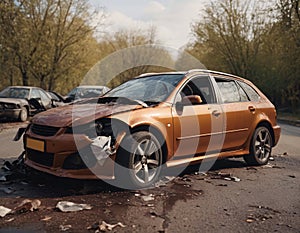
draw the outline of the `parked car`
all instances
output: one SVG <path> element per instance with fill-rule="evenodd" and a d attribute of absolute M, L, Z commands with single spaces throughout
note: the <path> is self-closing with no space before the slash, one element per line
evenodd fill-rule
<path fill-rule="evenodd" d="M 9 86 L 0 92 L 0 118 L 10 118 L 22 121 L 26 121 L 28 117 L 37 113 L 38 112 L 49 109 L 53 107 L 53 100 L 47 92 L 42 89 L 37 87 L 23 86 Z"/>
<path fill-rule="evenodd" d="M 66 102 L 72 102 L 76 100 L 85 98 L 98 97 L 104 94 L 110 90 L 108 87 L 104 86 L 97 86 L 89 85 L 91 86 L 86 85 L 82 85 L 75 88 L 70 91 L 65 98 L 66 100 Z"/>
<path fill-rule="evenodd" d="M 159 176 L 161 165 L 169 167 L 192 163 L 197 163 L 207 158 L 212 159 L 228 157 L 243 157 L 248 165 L 259 165 L 266 164 L 270 157 L 272 149 L 278 142 L 280 135 L 280 128 L 276 122 L 276 111 L 273 105 L 261 91 L 250 82 L 242 78 L 220 72 L 204 70 L 193 70 L 185 72 L 178 72 L 151 74 L 146 74 L 124 83 L 113 89 L 102 97 L 88 100 L 40 113 L 34 117 L 24 136 L 26 154 L 25 163 L 29 166 L 40 171 L 59 176 L 82 179 L 116 179 L 122 182 L 129 182 L 131 188 L 146 187 L 153 184 Z"/>

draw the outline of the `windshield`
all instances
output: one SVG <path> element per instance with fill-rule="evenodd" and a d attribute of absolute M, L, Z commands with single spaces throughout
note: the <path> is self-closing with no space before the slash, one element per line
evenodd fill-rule
<path fill-rule="evenodd" d="M 9 87 L 0 92 L 0 97 L 3 98 L 16 98 L 25 99 L 29 97 L 29 89 L 27 88 L 19 88 Z"/>
<path fill-rule="evenodd" d="M 134 100 L 139 100 L 145 102 L 163 102 L 167 98 L 184 76 L 184 74 L 165 74 L 161 75 L 157 75 L 149 76 L 141 78 L 134 79 L 124 83 L 104 95 L 104 97 L 123 97 Z"/>

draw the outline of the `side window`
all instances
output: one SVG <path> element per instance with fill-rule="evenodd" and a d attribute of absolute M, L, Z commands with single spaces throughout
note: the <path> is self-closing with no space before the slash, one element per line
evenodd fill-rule
<path fill-rule="evenodd" d="M 185 96 L 193 95 L 197 95 L 200 96 L 203 102 L 203 104 L 208 104 L 215 103 L 215 97 L 211 83 L 209 77 L 208 77 L 200 76 L 202 77 L 197 77 L 193 78 L 186 84 L 185 84 L 180 93 L 177 99 L 181 99 Z"/>
<path fill-rule="evenodd" d="M 243 82 L 239 82 L 241 81 L 238 82 L 240 86 L 244 89 L 251 101 L 259 101 L 260 97 L 258 93 L 250 86 L 247 84 Z"/>
<path fill-rule="evenodd" d="M 31 98 L 41 98 L 39 91 L 36 89 L 32 89 L 31 96 Z"/>
<path fill-rule="evenodd" d="M 238 87 L 235 82 L 236 81 L 224 79 L 220 79 L 216 78 L 215 80 L 216 80 L 218 86 L 221 93 L 222 99 L 224 103 L 240 102 L 241 100 L 241 99 Z"/>
<path fill-rule="evenodd" d="M 50 97 L 46 96 L 48 95 L 43 92 L 44 91 L 39 90 L 40 96 L 41 96 L 41 100 L 44 102 L 50 102 L 51 101 Z"/>
<path fill-rule="evenodd" d="M 238 85 L 238 88 L 240 96 L 240 100 L 241 102 L 245 102 L 249 101 L 248 97 L 245 91 Z"/>

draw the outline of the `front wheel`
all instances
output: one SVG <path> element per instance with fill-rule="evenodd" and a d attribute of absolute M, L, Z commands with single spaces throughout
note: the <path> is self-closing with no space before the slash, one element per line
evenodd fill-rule
<path fill-rule="evenodd" d="M 119 184 L 121 184 L 122 188 L 130 189 L 145 188 L 150 186 L 156 182 L 159 176 L 161 168 L 163 154 L 161 146 L 157 138 L 152 134 L 148 132 L 144 131 L 140 131 L 128 136 L 121 144 L 121 148 L 117 154 L 117 158 L 116 171 L 116 178 Z"/>
<path fill-rule="evenodd" d="M 27 108 L 23 107 L 22 106 L 19 116 L 19 121 L 24 122 L 27 120 L 28 116 L 28 112 Z"/>
<path fill-rule="evenodd" d="M 267 164 L 272 151 L 272 138 L 269 129 L 263 126 L 261 126 L 256 129 L 252 137 L 250 148 L 250 154 L 245 156 L 244 155 L 244 159 L 248 165 L 262 165 Z"/>

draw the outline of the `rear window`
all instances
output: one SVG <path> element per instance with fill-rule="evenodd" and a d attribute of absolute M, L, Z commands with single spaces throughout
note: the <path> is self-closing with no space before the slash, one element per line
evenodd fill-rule
<path fill-rule="evenodd" d="M 247 94 L 250 100 L 253 101 L 259 101 L 260 99 L 260 97 L 258 93 L 249 85 L 243 82 L 238 81 L 240 82 L 238 82 L 239 84 L 244 90 Z"/>

